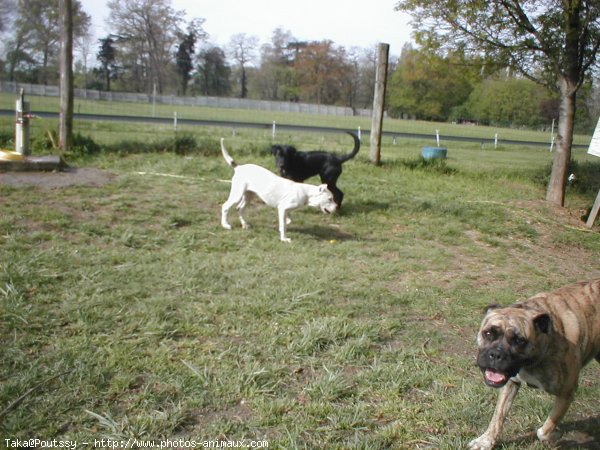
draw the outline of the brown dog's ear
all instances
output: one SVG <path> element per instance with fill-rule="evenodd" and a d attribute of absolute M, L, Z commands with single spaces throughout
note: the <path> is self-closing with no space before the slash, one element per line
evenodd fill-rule
<path fill-rule="evenodd" d="M 551 318 L 548 314 L 544 313 L 539 315 L 534 318 L 533 322 L 536 328 L 543 333 L 548 333 L 550 330 L 552 326 L 552 320 Z"/>
<path fill-rule="evenodd" d="M 496 303 L 494 303 L 487 306 L 484 311 L 484 314 L 486 314 L 492 310 L 500 308 L 500 305 Z"/>

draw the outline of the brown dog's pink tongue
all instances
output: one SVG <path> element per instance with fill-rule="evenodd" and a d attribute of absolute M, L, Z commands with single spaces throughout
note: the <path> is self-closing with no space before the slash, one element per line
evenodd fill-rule
<path fill-rule="evenodd" d="M 493 383 L 501 383 L 505 381 L 507 377 L 503 374 L 495 371 L 491 369 L 486 369 L 485 374 L 486 379 L 492 382 Z"/>

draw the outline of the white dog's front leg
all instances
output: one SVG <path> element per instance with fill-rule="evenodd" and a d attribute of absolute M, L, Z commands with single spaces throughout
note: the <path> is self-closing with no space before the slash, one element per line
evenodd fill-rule
<path fill-rule="evenodd" d="M 250 227 L 246 220 L 245 221 L 244 214 L 245 208 L 249 200 L 248 198 L 248 194 L 244 192 L 244 195 L 238 205 L 238 209 L 239 219 L 243 229 L 245 230 L 250 228 L 248 227 Z"/>
<path fill-rule="evenodd" d="M 221 223 L 222 227 L 226 229 L 231 230 L 231 226 L 228 222 L 228 215 L 229 207 L 230 207 L 227 202 L 222 206 L 222 210 Z"/>
<path fill-rule="evenodd" d="M 287 215 L 287 211 L 284 207 L 279 207 L 278 210 L 278 220 L 279 224 L 280 240 L 283 242 L 290 243 L 292 239 L 286 238 L 285 234 L 286 228 L 286 224 L 288 219 Z"/>
<path fill-rule="evenodd" d="M 245 194 L 243 186 L 238 182 L 236 180 L 235 175 L 232 180 L 232 184 L 228 199 L 226 201 L 222 206 L 222 212 L 221 221 L 222 227 L 229 230 L 232 228 L 228 221 L 228 214 L 230 209 L 235 205 L 241 206 L 245 206 L 244 199 L 245 201 Z"/>

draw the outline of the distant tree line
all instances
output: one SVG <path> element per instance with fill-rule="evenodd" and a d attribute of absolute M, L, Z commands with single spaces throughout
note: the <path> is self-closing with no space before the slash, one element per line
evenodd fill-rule
<path fill-rule="evenodd" d="M 444 57 L 436 53 L 417 49 L 408 44 L 403 49 L 395 71 L 391 74 L 388 93 L 388 113 L 393 117 L 409 117 L 426 120 L 468 122 L 506 127 L 548 128 L 558 118 L 559 94 L 511 70 L 510 66 L 503 67 L 478 59 L 465 57 L 461 52 L 447 52 Z M 592 133 L 600 114 L 600 91 L 597 78 L 589 77 L 582 87 L 577 99 L 577 112 L 576 129 L 580 132 Z"/>
<path fill-rule="evenodd" d="M 338 105 L 360 108 L 371 108 L 375 77 L 376 49 L 345 48 L 328 40 L 306 42 L 295 37 L 290 31 L 279 29 L 273 31 L 270 42 L 260 45 L 257 37 L 242 33 L 234 35 L 224 47 L 212 43 L 203 28 L 204 18 L 185 20 L 185 12 L 173 10 L 170 0 L 109 0 L 107 4 L 110 11 L 107 23 L 110 33 L 96 41 L 91 36 L 91 18 L 83 9 L 80 0 L 73 1 L 75 47 L 78 55 L 75 71 L 76 88 L 197 96 L 233 96 L 245 98 Z M 558 114 L 558 98 L 556 94 L 503 67 L 469 57 L 457 50 L 442 54 L 405 45 L 399 57 L 393 57 L 389 73 L 387 108 L 389 116 L 441 121 L 465 121 L 504 126 L 547 127 Z M 5 80 L 42 84 L 58 84 L 58 0 L 0 0 L 0 35 L 4 44 L 0 49 L 0 77 Z M 591 132 L 600 113 L 600 94 L 591 76 L 578 97 L 577 131 Z"/>

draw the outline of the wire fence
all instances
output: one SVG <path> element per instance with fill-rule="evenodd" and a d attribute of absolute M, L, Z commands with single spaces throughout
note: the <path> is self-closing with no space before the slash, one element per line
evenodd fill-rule
<path fill-rule="evenodd" d="M 155 92 L 151 94 L 104 91 L 84 89 L 74 89 L 74 95 L 75 99 L 124 103 L 178 106 L 222 108 L 290 113 L 342 116 L 352 116 L 371 117 L 371 110 L 365 109 L 355 109 L 347 107 L 291 102 L 260 100 L 225 97 L 211 97 L 201 96 L 185 97 L 170 95 L 159 95 Z M 22 88 L 27 96 L 59 97 L 59 86 L 52 86 L 0 81 L 0 92 L 19 94 Z"/>

